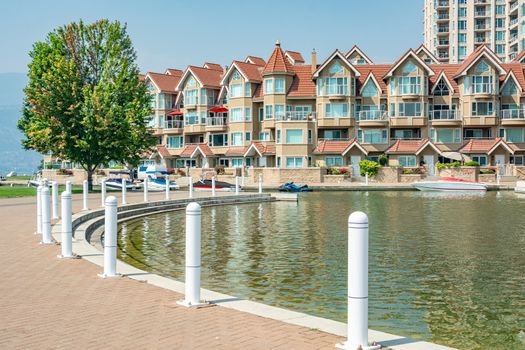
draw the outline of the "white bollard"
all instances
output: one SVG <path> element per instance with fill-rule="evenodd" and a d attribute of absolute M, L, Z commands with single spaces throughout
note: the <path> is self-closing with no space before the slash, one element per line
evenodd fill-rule
<path fill-rule="evenodd" d="M 51 233 L 51 219 L 50 196 L 49 187 L 44 187 L 41 192 L 42 212 L 42 244 L 53 244 L 53 241 Z"/>
<path fill-rule="evenodd" d="M 352 350 L 360 349 L 364 350 L 379 349 L 379 345 L 370 346 L 368 342 L 368 231 L 369 227 L 367 214 L 361 212 L 353 212 L 348 219 L 348 306 L 347 341 L 341 344 L 337 344 L 336 347 L 341 349 Z"/>
<path fill-rule="evenodd" d="M 185 300 L 178 302 L 178 303 L 187 307 L 197 307 L 206 305 L 207 304 L 200 301 L 200 274 L 201 270 L 200 266 L 201 258 L 201 208 L 198 203 L 192 202 L 187 205 L 186 210 L 186 231 L 185 254 Z"/>
<path fill-rule="evenodd" d="M 122 203 L 123 205 L 127 204 L 126 199 L 126 194 L 127 190 L 126 186 L 127 184 L 126 179 L 122 179 Z"/>
<path fill-rule="evenodd" d="M 83 182 L 83 210 L 88 210 L 88 192 L 89 194 L 88 186 L 88 182 L 89 181 L 85 180 Z"/>
<path fill-rule="evenodd" d="M 103 207 L 105 206 L 106 192 L 106 179 L 102 179 L 101 182 L 101 206 Z"/>
<path fill-rule="evenodd" d="M 498 187 L 500 184 L 501 179 L 501 175 L 499 174 L 498 173 L 496 177 L 497 183 Z"/>
<path fill-rule="evenodd" d="M 238 195 L 239 195 L 239 178 L 237 175 L 235 178 L 235 194 Z"/>
<path fill-rule="evenodd" d="M 37 187 L 37 228 L 35 233 L 38 234 L 42 234 L 42 204 L 41 193 L 43 188 L 42 184 Z"/>
<path fill-rule="evenodd" d="M 58 196 L 59 198 L 58 191 L 58 184 L 55 180 L 52 184 L 52 195 L 51 199 L 52 203 L 52 215 L 53 219 L 58 219 L 59 217 L 59 203 Z"/>
<path fill-rule="evenodd" d="M 166 175 L 165 182 L 165 199 L 168 200 L 170 199 L 170 184 L 169 175 Z"/>
<path fill-rule="evenodd" d="M 117 230 L 117 198 L 113 196 L 109 196 L 105 202 L 104 247 L 104 273 L 98 276 L 105 277 L 114 277 L 118 276 L 116 272 L 116 262 Z"/>
<path fill-rule="evenodd" d="M 368 186 L 369 182 L 369 178 L 368 173 L 367 171 L 365 174 L 365 185 Z"/>
<path fill-rule="evenodd" d="M 243 172 L 241 179 L 241 186 L 244 187 L 245 185 L 245 177 Z"/>
<path fill-rule="evenodd" d="M 65 258 L 69 258 L 73 257 L 72 250 L 72 196 L 70 192 L 64 191 L 61 195 L 61 214 L 62 218 L 61 225 L 61 255 L 58 257 Z"/>
<path fill-rule="evenodd" d="M 189 198 L 193 198 L 193 187 L 192 178 L 191 175 L 188 179 L 188 196 Z"/>
<path fill-rule="evenodd" d="M 145 178 L 143 183 L 144 197 L 144 202 L 148 202 L 149 201 L 148 186 L 149 181 L 148 178 Z"/>
<path fill-rule="evenodd" d="M 258 193 L 261 194 L 262 194 L 262 174 L 259 174 L 258 181 Z"/>
<path fill-rule="evenodd" d="M 212 178 L 212 196 L 216 196 L 216 183 L 215 185 L 216 179 L 215 181 L 216 177 L 214 175 Z"/>
<path fill-rule="evenodd" d="M 72 193 L 72 182 L 69 180 L 67 180 L 66 183 L 66 191 Z"/>

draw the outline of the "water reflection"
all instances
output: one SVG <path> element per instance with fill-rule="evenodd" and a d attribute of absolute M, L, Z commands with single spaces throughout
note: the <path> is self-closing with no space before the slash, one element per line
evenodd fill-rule
<path fill-rule="evenodd" d="M 377 329 L 467 349 L 525 349 L 525 234 L 524 200 L 507 193 L 475 195 L 409 192 L 312 193 L 302 196 L 298 205 L 289 203 L 256 204 L 203 208 L 202 270 L 204 287 L 233 295 L 341 321 L 346 320 L 346 250 L 347 242 L 346 223 L 349 213 L 358 210 L 368 212 L 370 219 L 370 327 Z M 155 215 L 135 220 L 120 226 L 119 246 L 121 258 L 141 268 L 180 279 L 184 277 L 184 213 L 180 211 Z"/>

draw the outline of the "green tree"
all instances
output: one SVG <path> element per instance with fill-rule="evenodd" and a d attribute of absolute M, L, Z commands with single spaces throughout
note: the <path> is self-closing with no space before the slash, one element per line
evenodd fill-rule
<path fill-rule="evenodd" d="M 50 152 L 59 157 L 80 164 L 87 173 L 90 189 L 92 189 L 92 176 L 97 167 L 113 161 L 135 165 L 139 162 L 141 155 L 155 144 L 155 140 L 148 128 L 148 121 L 151 114 L 150 97 L 145 84 L 140 80 L 135 51 L 125 26 L 116 21 L 100 20 L 91 24 L 73 23 L 59 28 L 48 34 L 46 41 L 35 43 L 30 53 L 31 61 L 28 74 L 29 82 L 24 90 L 25 96 L 22 118 L 18 122 L 18 128 L 27 136 L 22 142 L 24 148 L 44 153 Z"/>

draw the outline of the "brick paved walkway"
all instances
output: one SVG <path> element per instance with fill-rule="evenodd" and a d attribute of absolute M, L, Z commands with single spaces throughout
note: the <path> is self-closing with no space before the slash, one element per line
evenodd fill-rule
<path fill-rule="evenodd" d="M 174 303 L 183 297 L 176 293 L 125 278 L 115 279 L 103 279 L 96 277 L 101 268 L 83 260 L 62 260 L 55 258 L 60 251 L 60 246 L 39 246 L 40 236 L 35 235 L 35 198 L 0 199 L 0 349 L 238 349 L 334 349 L 334 345 L 343 339 L 336 336 L 220 307 L 214 307 L 197 310 L 186 309 Z M 128 202 L 142 201 L 142 194 L 128 194 Z M 81 199 L 77 194 L 74 198 L 74 211 L 81 207 Z M 91 198 L 91 205 L 99 205 L 99 196 Z M 158 193 L 150 195 L 150 200 L 163 197 Z"/>

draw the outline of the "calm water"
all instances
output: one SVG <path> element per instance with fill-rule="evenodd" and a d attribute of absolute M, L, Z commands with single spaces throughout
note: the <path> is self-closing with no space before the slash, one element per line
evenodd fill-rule
<path fill-rule="evenodd" d="M 344 322 L 346 318 L 346 285 L 347 217 L 352 211 L 361 210 L 368 213 L 370 221 L 370 264 L 369 288 L 370 328 L 466 349 L 525 349 L 525 197 L 519 197 L 512 193 L 490 193 L 472 196 L 415 192 L 350 192 L 342 193 L 319 192 L 301 195 L 299 203 L 273 203 L 203 208 L 202 287 L 236 296 Z M 119 254 L 120 258 L 140 268 L 182 280 L 184 276 L 184 228 L 183 211 L 153 215 L 120 225 Z"/>

